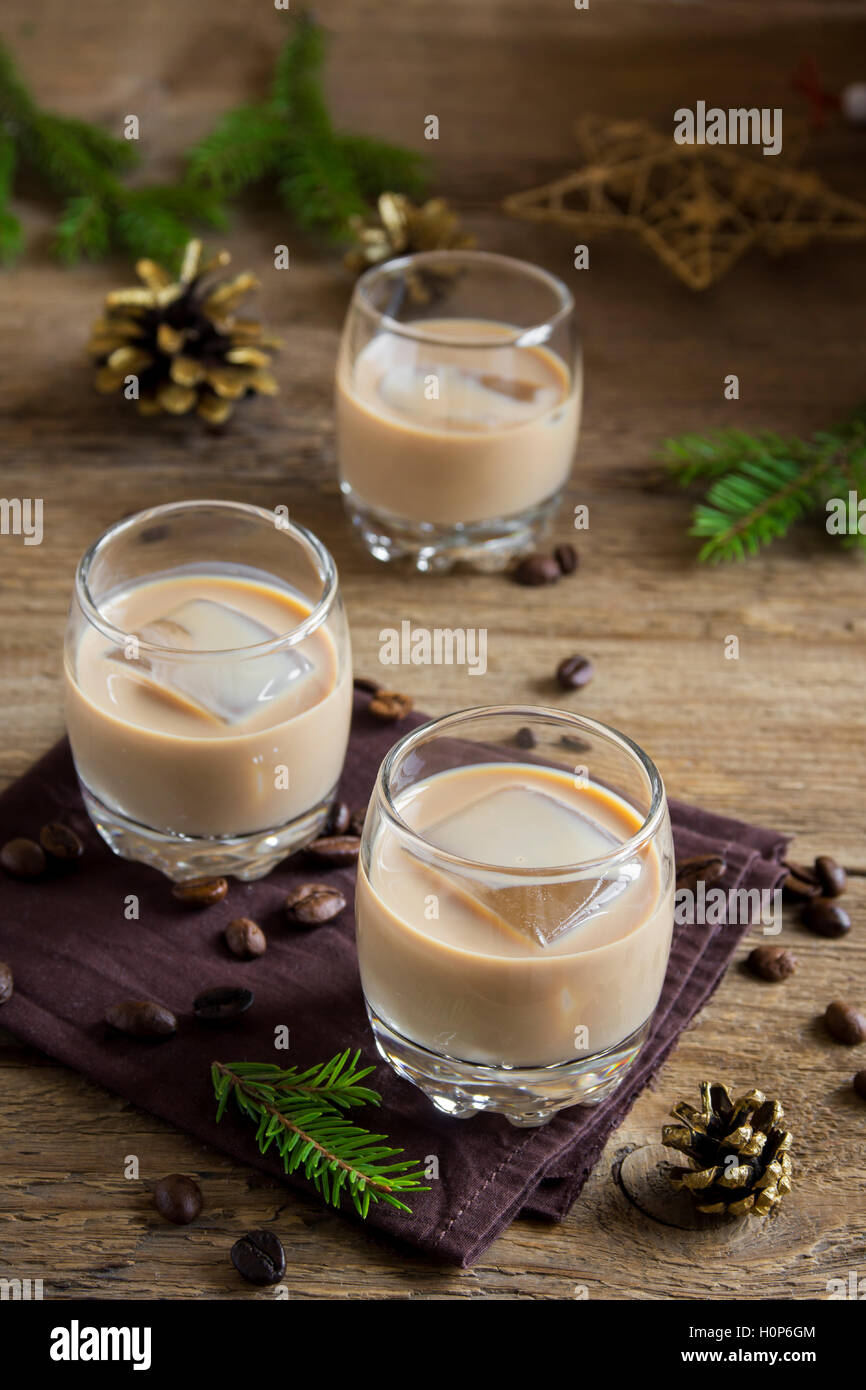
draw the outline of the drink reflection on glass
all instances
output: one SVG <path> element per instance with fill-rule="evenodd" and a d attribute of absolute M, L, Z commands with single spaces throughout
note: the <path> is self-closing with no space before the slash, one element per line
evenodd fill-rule
<path fill-rule="evenodd" d="M 445 570 L 458 560 L 493 569 L 537 544 L 557 506 L 572 465 L 580 416 L 581 372 L 573 298 L 563 283 L 538 267 L 509 257 L 469 251 L 441 251 L 407 256 L 369 270 L 357 283 L 344 330 L 337 367 L 338 466 L 346 510 L 369 552 L 381 560 L 408 558 L 419 570 Z"/>

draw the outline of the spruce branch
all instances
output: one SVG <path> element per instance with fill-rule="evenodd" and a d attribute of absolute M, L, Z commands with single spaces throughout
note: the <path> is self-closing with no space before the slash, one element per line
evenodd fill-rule
<path fill-rule="evenodd" d="M 391 1147 L 385 1135 L 371 1132 L 352 1122 L 343 1112 L 367 1104 L 379 1105 L 381 1096 L 361 1083 L 375 1068 L 358 1066 L 360 1053 L 347 1050 L 325 1063 L 300 1071 L 296 1068 L 282 1069 L 272 1064 L 213 1062 L 211 1070 L 219 1123 L 233 1094 L 240 1112 L 256 1123 L 256 1141 L 262 1155 L 275 1146 L 287 1174 L 301 1170 L 327 1203 L 339 1208 L 343 1192 L 347 1193 L 360 1217 L 366 1218 L 371 1202 L 382 1202 L 410 1213 L 399 1193 L 430 1190 L 420 1181 L 425 1175 L 415 1162 L 398 1158 L 403 1150 Z"/>

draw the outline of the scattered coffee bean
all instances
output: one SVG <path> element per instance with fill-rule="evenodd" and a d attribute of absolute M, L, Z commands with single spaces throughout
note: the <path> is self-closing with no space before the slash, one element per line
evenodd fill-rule
<path fill-rule="evenodd" d="M 151 1000 L 127 999 L 112 1005 L 106 1012 L 105 1018 L 107 1023 L 116 1030 L 135 1037 L 169 1037 L 177 1031 L 177 1021 L 174 1015 L 168 1008 Z"/>
<path fill-rule="evenodd" d="M 584 688 L 594 677 L 594 667 L 592 662 L 587 658 L 578 655 L 574 655 L 564 659 L 557 668 L 556 678 L 560 686 L 567 690 Z"/>
<path fill-rule="evenodd" d="M 802 911 L 802 919 L 807 928 L 822 937 L 834 939 L 847 934 L 851 928 L 851 921 L 847 912 L 831 898 L 819 897 L 806 903 Z"/>
<path fill-rule="evenodd" d="M 513 579 L 519 584 L 525 586 L 541 586 L 557 582 L 561 574 L 560 566 L 553 557 L 540 554 L 534 554 L 526 557 L 519 563 L 513 572 Z"/>
<path fill-rule="evenodd" d="M 158 525 L 148 528 L 142 531 L 138 538 L 140 544 L 157 543 L 167 538 L 169 534 L 169 528 L 165 525 Z"/>
<path fill-rule="evenodd" d="M 575 735 L 564 734 L 560 736 L 560 745 L 574 752 L 586 753 L 591 751 L 592 747 L 591 743 L 587 740 Z"/>
<path fill-rule="evenodd" d="M 789 977 L 797 968 L 797 958 L 788 950 L 780 946 L 770 945 L 762 945 L 752 950 L 747 958 L 747 964 L 752 973 L 765 981 L 778 982 Z"/>
<path fill-rule="evenodd" d="M 207 989 L 199 993 L 193 1001 L 193 1009 L 197 1019 L 209 1023 L 222 1023 L 233 1022 L 239 1018 L 250 1008 L 254 1001 L 253 991 L 240 986 L 227 985 Z"/>
<path fill-rule="evenodd" d="M 359 837 L 362 835 L 366 818 L 367 810 L 367 806 L 353 810 L 351 815 L 349 829 L 352 836 Z"/>
<path fill-rule="evenodd" d="M 824 1017 L 826 1025 L 832 1036 L 840 1042 L 850 1046 L 856 1045 L 866 1040 L 866 1016 L 854 1006 L 844 1001 L 837 1000 L 828 1004 Z"/>
<path fill-rule="evenodd" d="M 578 555 L 573 545 L 566 543 L 557 546 L 554 551 L 554 557 L 561 573 L 566 575 L 574 572 L 578 565 Z"/>
<path fill-rule="evenodd" d="M 853 1078 L 853 1087 L 857 1095 L 866 1102 L 866 1069 L 857 1072 Z"/>
<path fill-rule="evenodd" d="M 13 975 L 10 967 L 4 962 L 0 962 L 0 1005 L 6 1003 L 11 997 L 14 991 L 14 986 Z"/>
<path fill-rule="evenodd" d="M 80 858 L 84 851 L 83 843 L 75 832 L 69 827 L 59 822 L 52 822 L 43 826 L 40 832 L 40 843 L 45 852 L 57 860 L 70 861 Z"/>
<path fill-rule="evenodd" d="M 224 935 L 227 947 L 236 956 L 243 959 L 251 959 L 261 956 L 265 952 L 267 945 L 266 937 L 260 926 L 252 919 L 245 917 L 238 917 L 229 922 L 225 929 Z"/>
<path fill-rule="evenodd" d="M 403 719 L 411 712 L 413 705 L 412 698 L 399 692 L 380 689 L 369 702 L 368 709 L 373 716 L 382 722 L 396 722 Z"/>
<path fill-rule="evenodd" d="M 699 882 L 703 882 L 707 887 L 723 877 L 727 867 L 725 859 L 719 854 L 706 853 L 686 858 L 677 862 L 676 869 L 676 889 L 686 889 L 694 893 Z"/>
<path fill-rule="evenodd" d="M 228 884 L 225 878 L 193 880 L 188 882 L 177 883 L 172 886 L 172 895 L 179 901 L 191 908 L 205 908 L 213 905 L 225 898 L 228 890 Z"/>
<path fill-rule="evenodd" d="M 536 738 L 532 729 L 526 725 L 517 730 L 514 738 L 514 742 L 517 747 L 523 749 L 530 749 L 536 746 Z"/>
<path fill-rule="evenodd" d="M 326 836 L 344 835 L 349 829 L 351 817 L 350 809 L 346 803 L 340 801 L 333 803 L 326 826 Z"/>
<path fill-rule="evenodd" d="M 335 867 L 350 865 L 357 860 L 360 848 L 360 837 L 349 835 L 341 836 L 326 836 L 313 841 L 307 848 L 307 852 L 321 862 Z"/>
<path fill-rule="evenodd" d="M 231 1259 L 238 1273 L 249 1282 L 258 1285 L 268 1285 L 276 1283 L 283 1277 L 286 1267 L 285 1251 L 278 1237 L 273 1232 L 266 1230 L 255 1230 L 244 1235 L 231 1247 Z"/>
<path fill-rule="evenodd" d="M 786 898 L 801 901 L 820 896 L 821 888 L 816 872 L 808 866 L 787 862 L 786 867 L 788 872 L 782 886 L 783 892 Z"/>
<path fill-rule="evenodd" d="M 291 922 L 305 926 L 316 926 L 332 920 L 346 908 L 346 899 L 340 890 L 324 884 L 308 883 L 299 886 L 291 891 L 285 901 L 285 910 Z"/>
<path fill-rule="evenodd" d="M 845 869 L 831 857 L 826 855 L 817 857 L 815 861 L 815 871 L 825 898 L 837 897 L 844 893 L 847 887 L 847 875 Z"/>
<path fill-rule="evenodd" d="M 157 1182 L 153 1191 L 154 1203 L 160 1215 L 173 1224 L 184 1225 L 191 1223 L 202 1212 L 203 1200 L 201 1189 L 193 1179 L 185 1175 L 175 1173 L 167 1176 Z"/>
<path fill-rule="evenodd" d="M 353 685 L 355 689 L 363 693 L 375 694 L 380 688 L 380 683 L 368 678 L 355 676 L 353 680 Z"/>
<path fill-rule="evenodd" d="M 0 863 L 7 873 L 15 877 L 25 879 L 38 877 L 45 871 L 46 863 L 44 852 L 40 845 L 28 838 L 18 837 L 6 842 L 0 850 Z"/>

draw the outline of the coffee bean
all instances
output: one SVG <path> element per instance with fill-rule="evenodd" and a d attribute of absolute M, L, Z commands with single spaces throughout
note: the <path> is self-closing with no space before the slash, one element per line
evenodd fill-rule
<path fill-rule="evenodd" d="M 336 917 L 346 906 L 346 900 L 342 892 L 325 884 L 309 883 L 299 886 L 291 891 L 285 901 L 285 910 L 291 922 L 305 926 L 313 926 L 325 923 Z"/>
<path fill-rule="evenodd" d="M 12 996 L 14 989 L 13 975 L 10 967 L 4 962 L 0 962 L 0 1005 L 5 1004 Z"/>
<path fill-rule="evenodd" d="M 229 922 L 225 929 L 224 935 L 227 947 L 236 956 L 243 959 L 251 959 L 261 956 L 265 952 L 267 945 L 266 937 L 260 926 L 252 919 L 245 917 L 238 917 Z"/>
<path fill-rule="evenodd" d="M 824 1017 L 826 1025 L 832 1036 L 840 1042 L 850 1046 L 856 1045 L 866 1040 L 866 1016 L 854 1006 L 844 1001 L 837 1000 L 828 1004 Z"/>
<path fill-rule="evenodd" d="M 168 1221 L 178 1225 L 190 1224 L 201 1212 L 203 1205 L 203 1199 L 201 1190 L 197 1183 L 188 1176 L 175 1173 L 167 1176 L 156 1183 L 153 1195 L 156 1209 Z"/>
<path fill-rule="evenodd" d="M 403 719 L 411 712 L 413 705 L 412 698 L 399 692 L 380 689 L 371 699 L 368 706 L 369 713 L 382 722 L 396 722 Z"/>
<path fill-rule="evenodd" d="M 226 896 L 228 889 L 228 884 L 225 878 L 195 880 L 174 884 L 171 891 L 176 900 L 193 909 L 204 908 L 211 906 L 222 900 Z"/>
<path fill-rule="evenodd" d="M 815 861 L 815 871 L 825 898 L 832 898 L 837 897 L 844 893 L 847 887 L 847 875 L 845 869 L 831 857 L 826 855 L 817 857 Z"/>
<path fill-rule="evenodd" d="M 28 838 L 18 837 L 7 841 L 0 850 L 0 863 L 7 873 L 15 877 L 25 879 L 36 878 L 45 871 L 46 863 L 44 852 L 40 845 Z"/>
<path fill-rule="evenodd" d="M 594 667 L 590 659 L 577 655 L 565 658 L 557 667 L 556 678 L 560 686 L 564 689 L 580 689 L 587 685 L 592 679 L 594 675 Z"/>
<path fill-rule="evenodd" d="M 851 921 L 847 912 L 831 898 L 819 897 L 807 902 L 802 911 L 802 920 L 808 929 L 823 937 L 834 939 L 843 936 L 851 930 Z"/>
<path fill-rule="evenodd" d="M 55 859 L 65 861 L 71 861 L 79 858 L 83 855 L 84 849 L 83 843 L 75 832 L 69 827 L 59 822 L 50 822 L 42 827 L 40 831 L 40 843 L 45 852 Z"/>
<path fill-rule="evenodd" d="M 530 749 L 536 747 L 536 738 L 532 729 L 526 725 L 517 730 L 514 738 L 514 742 L 518 748 L 525 749 Z"/>
<path fill-rule="evenodd" d="M 352 836 L 359 837 L 362 835 L 367 813 L 367 807 L 358 808 L 352 812 L 350 820 L 349 829 Z"/>
<path fill-rule="evenodd" d="M 351 815 L 350 809 L 346 803 L 338 801 L 334 803 L 329 814 L 326 829 L 326 836 L 343 835 L 349 830 Z"/>
<path fill-rule="evenodd" d="M 360 848 L 360 839 L 356 836 L 342 835 L 344 836 L 326 836 L 313 841 L 307 848 L 307 852 L 321 862 L 333 866 L 344 866 L 352 864 L 357 860 Z"/>
<path fill-rule="evenodd" d="M 819 896 L 821 889 L 817 875 L 813 869 L 808 866 L 787 862 L 786 866 L 788 873 L 782 885 L 783 893 L 787 899 L 801 901 L 806 900 Z"/>
<path fill-rule="evenodd" d="M 797 968 L 797 958 L 788 950 L 780 946 L 770 945 L 764 945 L 754 948 L 747 958 L 748 967 L 755 975 L 766 981 L 779 982 L 789 977 Z"/>
<path fill-rule="evenodd" d="M 683 859 L 676 863 L 676 889 L 687 889 L 694 893 L 699 882 L 703 882 L 707 887 L 723 877 L 727 867 L 725 859 L 720 854 L 705 853 Z"/>
<path fill-rule="evenodd" d="M 254 1002 L 254 994 L 248 989 L 238 986 L 227 985 L 208 989 L 198 993 L 193 1002 L 193 1009 L 197 1019 L 210 1024 L 230 1023 L 235 1021 L 243 1015 Z"/>
<path fill-rule="evenodd" d="M 126 999 L 111 1006 L 106 1012 L 106 1022 L 115 1029 L 128 1035 L 136 1037 L 167 1037 L 173 1035 L 177 1028 L 177 1021 L 173 1013 L 164 1006 L 151 1000 L 133 999 Z"/>
<path fill-rule="evenodd" d="M 853 1087 L 857 1095 L 866 1102 L 866 1069 L 857 1072 L 853 1079 Z"/>
<path fill-rule="evenodd" d="M 574 572 L 578 565 L 578 555 L 573 545 L 566 543 L 557 546 L 554 551 L 554 557 L 562 574 L 566 575 Z"/>
<path fill-rule="evenodd" d="M 380 688 L 380 683 L 368 678 L 355 676 L 353 680 L 353 685 L 356 690 L 363 693 L 375 694 Z"/>
<path fill-rule="evenodd" d="M 565 734 L 560 736 L 560 745 L 574 752 L 586 753 L 591 751 L 592 745 L 589 741 L 575 735 Z"/>
<path fill-rule="evenodd" d="M 244 1235 L 231 1247 L 231 1259 L 237 1271 L 249 1282 L 262 1286 L 276 1283 L 283 1277 L 286 1267 L 285 1251 L 278 1237 L 273 1232 L 266 1230 L 255 1230 Z"/>
<path fill-rule="evenodd" d="M 559 579 L 561 574 L 560 567 L 556 560 L 552 557 L 540 554 L 533 554 L 522 560 L 513 572 L 513 579 L 519 584 L 525 586 L 539 586 L 554 583 Z"/>
<path fill-rule="evenodd" d="M 169 533 L 169 528 L 165 525 L 155 525 L 142 531 L 139 536 L 139 543 L 144 544 L 160 542 L 168 537 Z"/>

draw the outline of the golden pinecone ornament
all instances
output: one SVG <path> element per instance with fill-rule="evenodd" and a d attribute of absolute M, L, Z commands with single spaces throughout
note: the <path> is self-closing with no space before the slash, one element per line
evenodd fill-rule
<path fill-rule="evenodd" d="M 130 388 L 130 377 L 136 380 L 138 409 L 144 416 L 164 412 L 180 416 L 193 410 L 210 424 L 221 424 L 229 417 L 236 401 L 251 394 L 275 395 L 279 387 L 270 372 L 271 352 L 280 346 L 279 340 L 264 335 L 261 323 L 235 316 L 242 299 L 259 285 L 254 276 L 245 272 L 229 280 L 217 281 L 207 278 L 230 262 L 229 252 L 224 251 L 202 266 L 202 242 L 193 239 L 186 245 L 178 278 L 151 260 L 139 260 L 135 269 L 143 285 L 113 291 L 107 296 L 103 315 L 93 326 L 88 350 L 98 365 L 95 381 L 97 390 L 106 394 Z"/>
<path fill-rule="evenodd" d="M 359 245 L 345 255 L 344 262 L 349 269 L 357 273 L 398 256 L 425 251 L 471 249 L 476 245 L 476 239 L 462 230 L 458 216 L 443 198 L 434 198 L 419 206 L 404 195 L 386 191 L 378 198 L 377 217 L 354 217 L 350 219 L 350 228 Z M 407 277 L 407 284 L 411 297 L 418 302 L 427 302 L 435 292 L 435 286 L 429 282 L 430 271 L 422 275 Z"/>
<path fill-rule="evenodd" d="M 700 1110 L 682 1100 L 670 1112 L 681 1123 L 662 1127 L 662 1143 L 689 1156 L 692 1169 L 670 1168 L 671 1183 L 690 1192 L 698 1210 L 707 1214 L 730 1213 L 738 1216 L 749 1212 L 763 1217 L 772 1212 L 791 1189 L 791 1134 L 782 1128 L 783 1108 L 777 1100 L 768 1100 L 760 1090 L 753 1090 L 733 1101 L 729 1089 L 721 1083 L 702 1082 L 701 1087 L 702 1106 Z"/>

